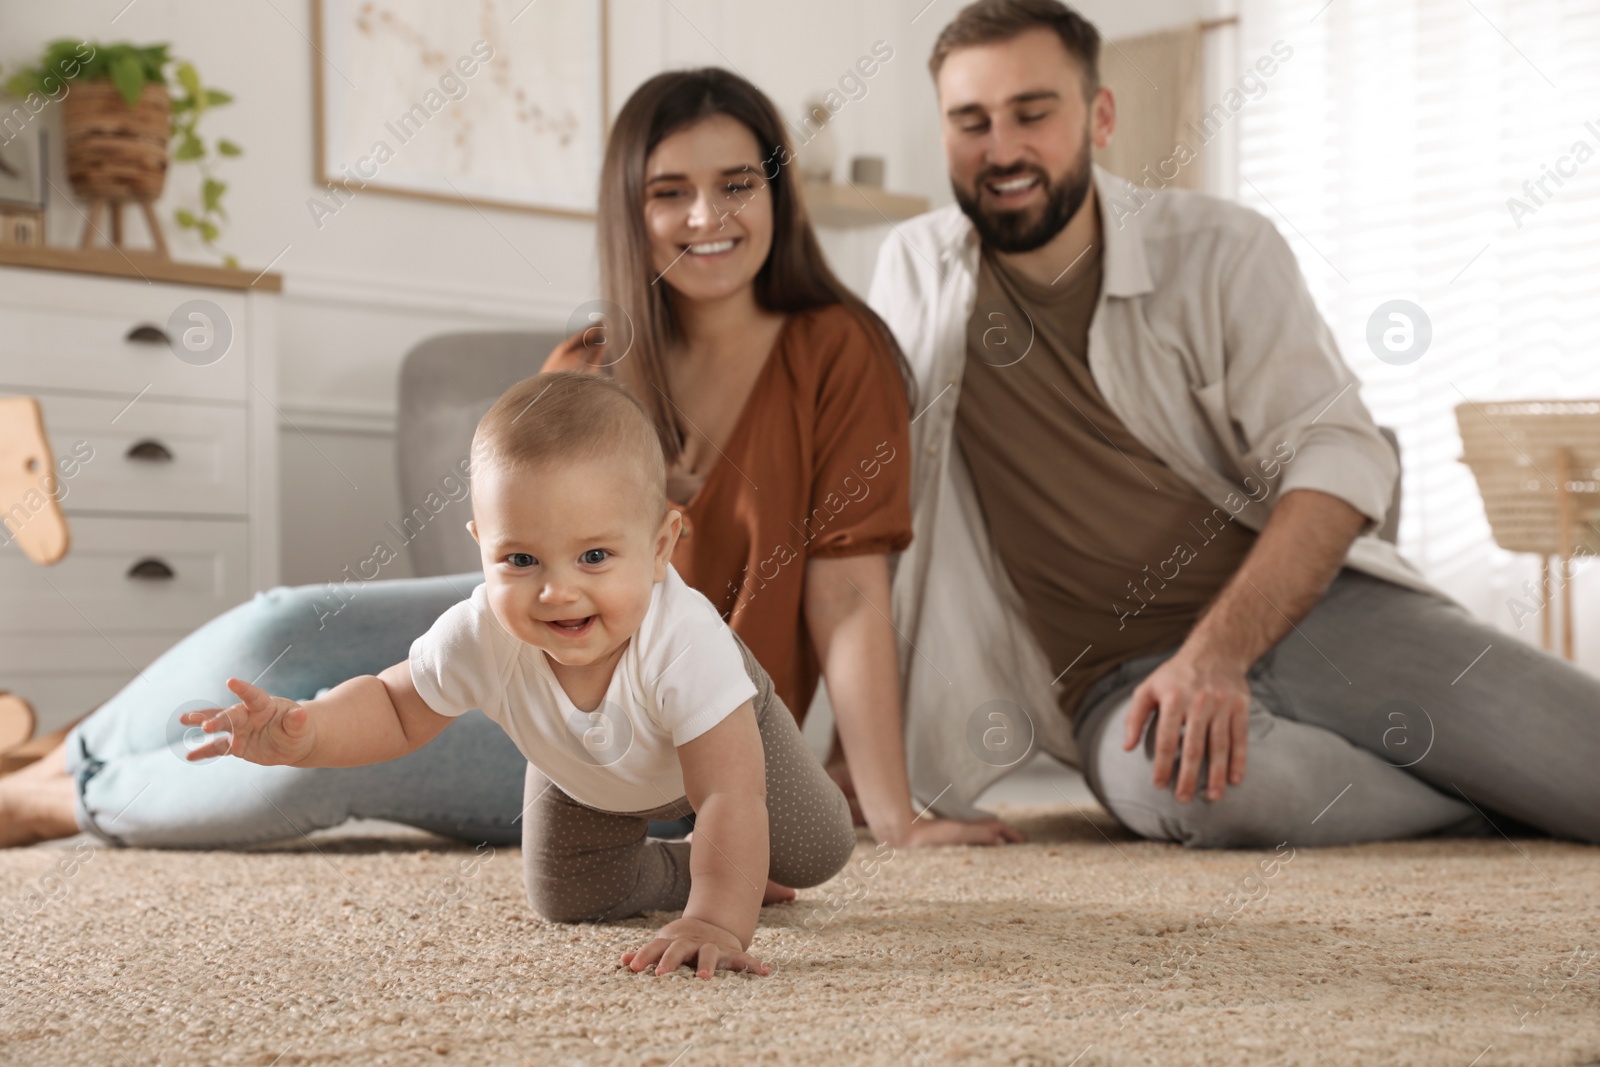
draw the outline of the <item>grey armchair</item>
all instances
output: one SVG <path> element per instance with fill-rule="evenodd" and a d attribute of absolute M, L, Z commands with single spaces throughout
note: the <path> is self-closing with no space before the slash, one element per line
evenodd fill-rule
<path fill-rule="evenodd" d="M 472 332 L 440 335 L 419 343 L 404 358 L 400 378 L 397 442 L 398 480 L 404 512 L 410 513 L 467 456 L 477 422 L 501 394 L 514 383 L 537 372 L 565 335 L 555 332 Z M 465 528 L 465 514 L 460 521 L 426 523 L 407 545 L 415 575 L 432 576 L 478 570 L 481 565 L 476 545 Z"/>

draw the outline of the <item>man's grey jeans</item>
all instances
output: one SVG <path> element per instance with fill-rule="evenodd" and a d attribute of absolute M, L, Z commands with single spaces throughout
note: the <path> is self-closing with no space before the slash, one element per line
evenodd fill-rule
<path fill-rule="evenodd" d="M 1279 844 L 1328 845 L 1446 833 L 1490 833 L 1503 816 L 1559 837 L 1600 843 L 1600 680 L 1483 623 L 1441 596 L 1412 590 L 1346 569 L 1337 576 L 1323 600 L 1252 668 L 1248 755 L 1244 781 L 1215 803 L 1202 797 L 1207 768 L 1202 766 L 1196 798 L 1185 805 L 1153 784 L 1154 716 L 1139 747 L 1128 753 L 1121 748 L 1133 690 L 1176 649 L 1130 661 L 1096 683 L 1081 705 L 1075 730 L 1087 780 L 1098 800 L 1129 829 L 1145 837 L 1201 847 L 1267 847 Z"/>

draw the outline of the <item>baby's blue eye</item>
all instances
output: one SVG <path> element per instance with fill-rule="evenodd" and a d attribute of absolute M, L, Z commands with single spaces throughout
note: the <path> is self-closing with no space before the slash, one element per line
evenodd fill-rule
<path fill-rule="evenodd" d="M 604 562 L 608 557 L 610 553 L 606 550 L 595 548 L 597 549 L 591 549 L 582 554 L 581 559 L 585 564 L 592 565 L 598 565 Z"/>
<path fill-rule="evenodd" d="M 512 553 L 507 556 L 507 562 L 512 566 L 518 568 L 525 568 L 533 566 L 536 561 L 532 555 L 527 553 Z"/>

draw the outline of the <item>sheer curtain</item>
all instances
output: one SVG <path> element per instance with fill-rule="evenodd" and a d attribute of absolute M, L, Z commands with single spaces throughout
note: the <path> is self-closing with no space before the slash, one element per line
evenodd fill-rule
<path fill-rule="evenodd" d="M 1400 547 L 1434 582 L 1504 629 L 1513 629 L 1506 602 L 1534 572 L 1531 560 L 1494 549 L 1472 475 L 1462 464 L 1453 408 L 1467 399 L 1600 396 L 1600 50 L 1600 0 L 1242 0 L 1239 57 L 1245 67 L 1281 41 L 1294 50 L 1262 94 L 1239 111 L 1239 200 L 1271 217 L 1290 242 L 1376 418 L 1400 434 L 1406 477 Z M 1414 301 L 1431 322 L 1432 344 L 1417 361 L 1397 366 L 1379 359 L 1367 342 L 1369 317 L 1394 298 Z M 1580 660 L 1600 661 L 1600 612 L 1584 611 L 1594 574 L 1578 580 Z"/>

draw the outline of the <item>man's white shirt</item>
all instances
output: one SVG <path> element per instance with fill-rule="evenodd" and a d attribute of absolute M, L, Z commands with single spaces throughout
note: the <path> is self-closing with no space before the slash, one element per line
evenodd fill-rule
<path fill-rule="evenodd" d="M 1289 490 L 1311 488 L 1341 498 L 1380 525 L 1399 472 L 1397 457 L 1358 398 L 1358 384 L 1312 300 L 1292 251 L 1267 218 L 1233 202 L 1186 191 L 1147 193 L 1095 166 L 1103 245 L 1103 285 L 1089 333 L 1088 365 L 1112 413 L 1161 460 L 1217 506 L 1253 491 L 1245 481 L 1282 442 L 1295 450 L 1260 507 L 1245 509 L 1239 521 L 1255 526 Z M 982 512 L 954 434 L 968 324 L 976 299 L 980 243 L 974 227 L 957 206 L 949 206 L 899 225 L 880 250 L 868 302 L 893 330 L 914 372 L 918 399 L 912 432 L 914 542 L 896 561 L 892 602 L 900 643 L 910 776 L 914 795 L 947 816 L 976 815 L 973 799 L 1010 769 L 987 761 L 973 747 L 997 708 L 1032 729 L 1034 744 L 1070 763 L 1077 763 L 1070 720 L 1056 708 L 1051 669 L 1030 630 L 1016 592 L 989 541 Z M 1347 565 L 1410 588 L 1430 588 L 1390 544 L 1370 535 L 1356 539 Z"/>

